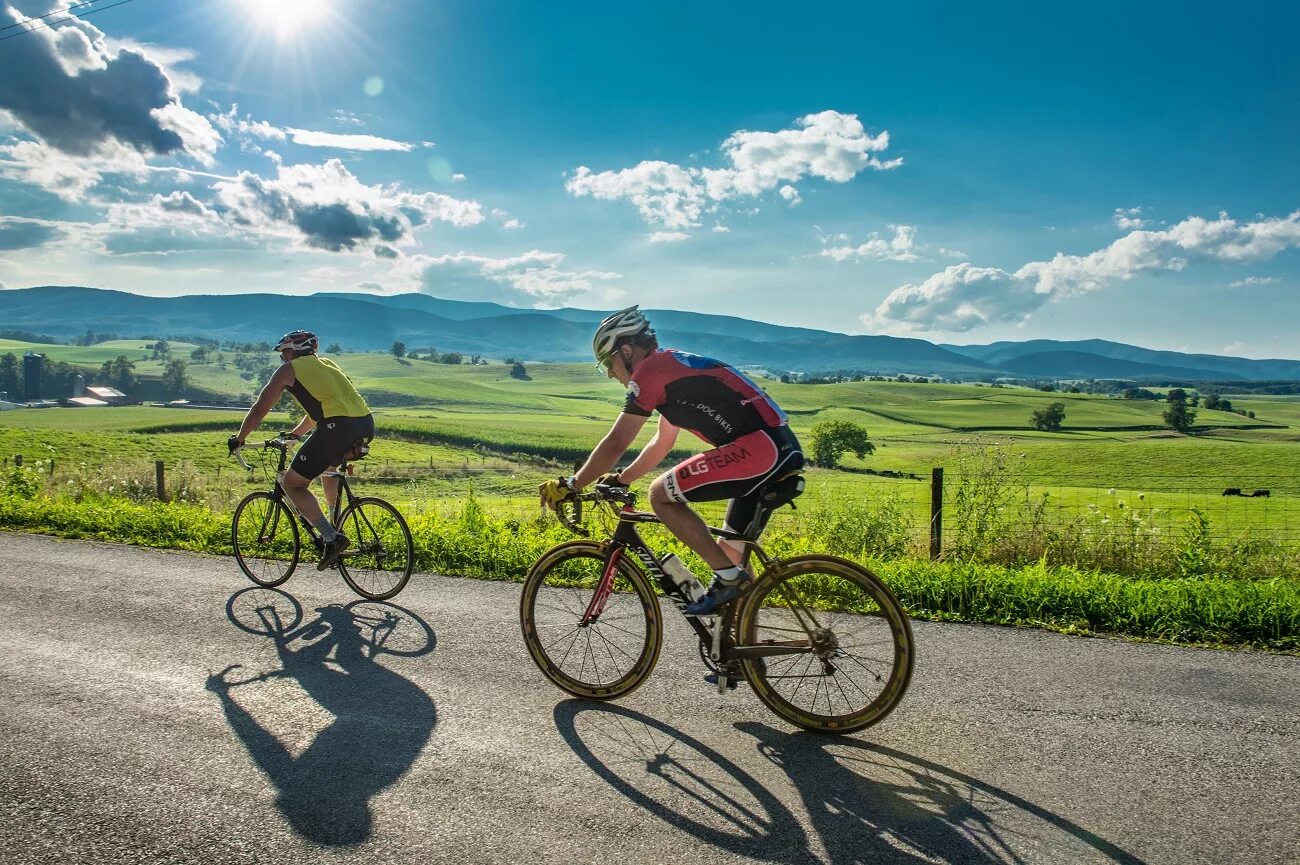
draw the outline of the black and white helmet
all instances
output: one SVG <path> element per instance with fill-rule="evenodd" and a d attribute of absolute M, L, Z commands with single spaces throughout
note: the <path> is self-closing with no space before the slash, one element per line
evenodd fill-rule
<path fill-rule="evenodd" d="M 312 332 L 304 330 L 294 330 L 281 337 L 275 347 L 277 352 L 289 349 L 299 353 L 304 352 L 317 352 L 319 344 L 317 336 Z"/>
<path fill-rule="evenodd" d="M 607 367 L 620 339 L 635 336 L 650 330 L 650 323 L 639 310 L 638 306 L 634 305 L 618 312 L 604 319 L 599 326 L 593 338 L 593 352 L 598 363 Z"/>

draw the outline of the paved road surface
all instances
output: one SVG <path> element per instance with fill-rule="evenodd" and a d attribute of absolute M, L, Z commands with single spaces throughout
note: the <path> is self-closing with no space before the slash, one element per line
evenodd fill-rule
<path fill-rule="evenodd" d="M 516 585 L 418 575 L 393 607 L 356 602 L 336 576 L 301 571 L 278 594 L 250 588 L 229 559 L 0 533 L 0 835 L 4 863 L 280 862 L 656 862 L 1300 863 L 1300 659 L 1184 649 L 995 628 L 917 623 L 919 665 L 904 704 L 882 725 L 847 739 L 819 737 L 789 729 L 744 691 L 722 698 L 704 684 L 682 621 L 673 616 L 659 668 L 647 686 L 615 706 L 568 700 L 537 673 L 518 638 Z M 263 633 L 268 605 L 296 635 L 280 644 Z M 400 621 L 376 651 L 374 626 L 387 612 Z"/>

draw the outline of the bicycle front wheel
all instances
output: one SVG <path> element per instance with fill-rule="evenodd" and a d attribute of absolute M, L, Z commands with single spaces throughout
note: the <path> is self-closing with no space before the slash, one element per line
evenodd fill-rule
<path fill-rule="evenodd" d="M 300 535 L 295 517 L 283 502 L 269 492 L 254 492 L 245 497 L 236 507 L 232 521 L 232 545 L 239 568 L 255 583 L 264 587 L 275 587 L 287 581 L 295 569 L 299 559 Z"/>
<path fill-rule="evenodd" d="M 552 682 L 572 695 L 590 699 L 611 699 L 630 693 L 649 675 L 658 657 L 662 640 L 662 622 L 658 600 L 642 572 L 620 552 L 611 589 L 598 616 L 592 614 L 593 602 L 608 563 L 608 546 L 594 541 L 579 540 L 561 544 L 545 553 L 529 572 L 522 591 L 520 613 L 524 640 L 536 664 Z"/>
<path fill-rule="evenodd" d="M 810 556 L 786 561 L 764 575 L 746 598 L 739 619 L 739 643 L 746 647 L 797 649 L 802 651 L 743 660 L 742 668 L 760 701 L 787 721 L 813 731 L 849 733 L 879 722 L 893 710 L 907 689 L 915 660 L 910 619 L 890 590 L 867 569 L 846 560 L 828 556 Z"/>
<path fill-rule="evenodd" d="M 355 500 L 340 516 L 337 530 L 348 538 L 350 545 L 338 562 L 339 570 L 347 584 L 358 594 L 369 600 L 384 600 L 394 597 L 405 587 L 413 571 L 414 559 L 412 536 L 404 519 L 394 506 L 380 498 L 362 497 Z"/>

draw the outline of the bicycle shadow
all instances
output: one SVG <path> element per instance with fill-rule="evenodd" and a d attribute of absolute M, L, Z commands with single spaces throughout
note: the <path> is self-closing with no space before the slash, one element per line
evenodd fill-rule
<path fill-rule="evenodd" d="M 553 715 L 558 732 L 578 757 L 595 773 L 633 803 L 677 829 L 721 849 L 747 857 L 787 863 L 816 863 L 809 850 L 806 834 L 793 814 L 755 778 L 712 748 L 661 721 L 622 706 L 570 698 L 556 705 Z"/>
<path fill-rule="evenodd" d="M 1000 788 L 928 760 L 865 741 L 803 732 L 784 732 L 761 723 L 747 722 L 734 725 L 757 740 L 759 751 L 785 772 L 797 790 L 831 863 L 907 863 L 914 862 L 1011 863 L 1049 862 L 1143 864 L 1141 859 L 1063 817 Z"/>
<path fill-rule="evenodd" d="M 316 618 L 299 628 L 303 608 L 293 596 L 278 590 L 251 587 L 235 593 L 227 602 L 227 617 L 239 629 L 273 639 L 281 667 L 232 682 L 227 676 L 242 665 L 234 664 L 209 676 L 205 686 L 219 697 L 227 720 L 255 763 L 275 787 L 277 806 L 295 832 L 317 843 L 334 846 L 356 845 L 370 838 L 374 821 L 369 800 L 401 779 L 421 752 L 437 723 L 436 707 L 429 695 L 411 681 L 375 661 L 380 653 L 411 658 L 433 652 L 437 639 L 429 625 L 413 613 L 393 604 L 361 601 L 318 608 Z M 283 680 L 294 684 L 333 719 L 296 755 L 267 725 L 299 728 L 310 712 L 293 712 L 292 699 L 302 696 L 275 684 Z M 247 687 L 249 696 L 236 701 L 231 690 Z"/>

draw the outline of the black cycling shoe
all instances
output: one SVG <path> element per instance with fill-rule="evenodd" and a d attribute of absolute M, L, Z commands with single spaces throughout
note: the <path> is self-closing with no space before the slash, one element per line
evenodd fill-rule
<path fill-rule="evenodd" d="M 350 542 L 346 536 L 338 535 L 335 539 L 325 544 L 324 551 L 317 567 L 318 571 L 323 571 L 337 564 L 343 552 L 350 546 Z"/>

